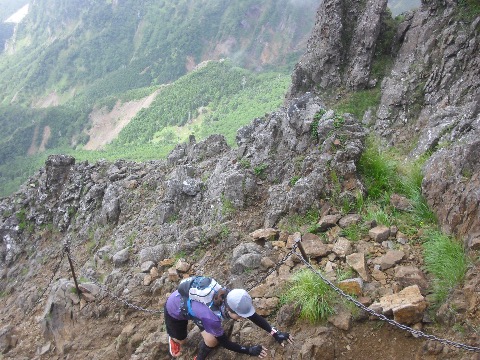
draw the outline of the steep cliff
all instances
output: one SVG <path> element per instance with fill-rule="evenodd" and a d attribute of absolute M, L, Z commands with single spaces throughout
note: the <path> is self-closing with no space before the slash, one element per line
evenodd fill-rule
<path fill-rule="evenodd" d="M 386 11 L 387 1 L 382 0 L 368 1 L 355 0 L 357 1 L 323 1 L 319 8 L 316 23 L 308 43 L 306 52 L 296 66 L 292 76 L 292 85 L 289 96 L 295 96 L 302 92 L 316 90 L 322 93 L 340 87 L 346 87 L 350 89 L 363 89 L 369 87 L 371 68 L 375 53 L 376 43 L 382 27 L 382 22 L 387 15 Z"/>
<path fill-rule="evenodd" d="M 374 130 L 387 146 L 394 146 L 406 150 L 412 158 L 428 153 L 433 153 L 431 159 L 425 167 L 424 194 L 437 214 L 446 231 L 465 237 L 479 232 L 479 196 L 474 189 L 478 189 L 478 174 L 480 170 L 477 157 L 479 127 L 480 71 L 479 40 L 480 18 L 465 15 L 465 5 L 458 5 L 456 1 L 438 2 L 433 1 L 423 4 L 421 9 L 405 16 L 397 28 L 390 52 L 394 60 L 392 67 L 381 82 L 381 99 L 376 111 L 376 119 L 365 120 L 374 123 Z M 344 89 L 363 89 L 376 85 L 371 72 L 372 65 L 382 23 L 387 16 L 384 1 L 367 2 L 362 9 L 358 2 L 354 2 L 357 10 L 353 10 L 345 1 L 324 1 L 319 9 L 317 20 L 307 51 L 294 70 L 289 97 L 297 95 L 303 91 L 314 91 L 322 98 L 328 98 Z"/>
<path fill-rule="evenodd" d="M 480 170 L 478 159 L 478 142 L 480 118 L 479 102 L 480 98 L 480 45 L 479 41 L 480 17 L 468 22 L 460 16 L 460 9 L 455 2 L 448 2 L 446 6 L 436 4 L 425 7 L 406 18 L 397 37 L 403 40 L 393 68 L 382 84 L 382 97 L 374 130 L 391 145 L 410 148 L 412 157 L 431 152 L 432 157 L 425 167 L 424 193 L 435 210 L 446 231 L 465 237 L 479 232 L 479 209 L 478 178 Z"/>

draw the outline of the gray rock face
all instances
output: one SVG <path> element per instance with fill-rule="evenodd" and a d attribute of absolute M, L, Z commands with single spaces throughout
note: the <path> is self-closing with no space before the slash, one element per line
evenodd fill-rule
<path fill-rule="evenodd" d="M 341 82 L 339 70 L 342 60 L 341 52 L 346 50 L 338 46 L 342 43 L 341 38 L 343 29 L 342 12 L 342 1 L 336 0 L 327 0 L 322 3 L 317 13 L 317 18 L 315 27 L 312 35 L 308 42 L 306 54 L 302 56 L 299 62 L 296 66 L 292 78 L 292 87 L 290 91 L 290 96 L 295 96 L 303 92 L 310 91 L 316 84 L 324 89 L 330 86 L 338 86 Z"/>
<path fill-rule="evenodd" d="M 62 187 L 68 177 L 70 170 L 75 163 L 75 159 L 73 157 L 65 155 L 50 155 L 47 159 L 45 164 L 46 174 L 46 186 L 49 192 L 53 194 L 58 194 L 58 192 L 62 190 Z"/>
<path fill-rule="evenodd" d="M 64 351 L 65 346 L 72 333 L 73 320 L 71 316 L 74 305 L 79 303 L 78 295 L 74 293 L 75 287 L 73 283 L 65 279 L 59 279 L 54 285 L 46 304 L 42 318 L 41 323 L 44 333 L 45 339 L 50 339 L 54 341 L 58 351 L 61 355 Z"/>
<path fill-rule="evenodd" d="M 370 73 L 377 40 L 381 27 L 381 17 L 385 12 L 387 5 L 387 0 L 378 0 L 374 1 L 367 1 L 364 11 L 360 15 L 355 27 L 353 38 L 350 48 L 349 63 L 345 75 L 347 87 L 355 90 L 360 89 L 364 89 L 368 87 L 370 80 Z M 372 79 L 375 83 L 377 79 Z"/>
<path fill-rule="evenodd" d="M 192 134 L 187 144 L 178 144 L 168 157 L 168 163 L 171 165 L 183 164 L 188 162 L 191 163 L 197 163 L 223 154 L 230 149 L 223 135 L 212 135 L 205 140 L 197 144 L 195 138 Z"/>
<path fill-rule="evenodd" d="M 241 129 L 237 135 L 237 143 L 243 148 L 242 155 L 243 159 L 249 159 L 254 172 L 266 165 L 262 175 L 272 183 L 268 188 L 267 212 L 265 216 L 264 227 L 272 227 L 286 214 L 295 212 L 304 213 L 314 205 L 316 200 L 333 190 L 329 184 L 329 168 L 345 179 L 341 189 L 349 187 L 352 195 L 356 190 L 362 191 L 362 185 L 357 181 L 356 164 L 361 153 L 366 132 L 353 118 L 347 115 L 335 117 L 340 124 L 336 123 L 335 131 L 327 131 L 322 135 L 324 126 L 336 116 L 332 113 L 326 114 L 320 119 L 314 120 L 315 115 L 323 109 L 320 100 L 308 93 L 301 97 L 293 99 L 286 107 L 267 117 L 263 123 L 255 121 L 246 128 Z M 297 167 L 284 159 L 298 159 Z M 333 146 L 340 138 L 344 139 L 341 146 Z M 296 175 L 298 179 L 292 186 L 291 179 Z M 257 131 L 253 133 L 250 127 L 258 125 Z M 313 128 L 316 123 L 318 120 L 318 128 Z M 318 141 L 321 151 L 317 148 Z"/>
<path fill-rule="evenodd" d="M 120 202 L 118 198 L 118 192 L 116 186 L 112 185 L 107 187 L 103 198 L 102 205 L 101 216 L 104 223 L 116 223 L 120 215 Z"/>
<path fill-rule="evenodd" d="M 2 240 L 0 247 L 0 261 L 9 264 L 13 261 L 15 257 L 21 253 L 21 233 L 18 220 L 15 216 L 11 216 L 1 222 L 0 233 L 0 237 Z"/>
<path fill-rule="evenodd" d="M 398 38 L 401 42 L 394 66 L 389 76 L 385 78 L 382 84 L 382 98 L 377 114 L 376 131 L 392 145 L 407 144 L 414 147 L 411 156 L 417 156 L 440 147 L 440 151 L 435 152 L 430 160 L 424 167 L 425 177 L 422 189 L 430 206 L 434 209 L 445 230 L 463 236 L 470 231 L 479 231 L 478 194 L 478 178 L 480 171 L 478 159 L 480 127 L 479 103 L 480 95 L 480 59 L 479 52 L 480 42 L 478 34 L 480 21 L 480 17 L 470 22 L 459 21 L 455 16 L 456 6 L 455 2 L 447 2 L 445 7 L 437 6 L 433 3 L 426 5 L 412 16 L 407 17 L 404 24 L 399 28 Z M 411 134 L 418 134 L 413 140 Z"/>
<path fill-rule="evenodd" d="M 196 179 L 191 179 L 191 178 L 183 181 L 182 186 L 182 190 L 185 194 L 190 196 L 194 196 L 199 193 L 201 189 L 202 183 L 200 180 Z"/>
<path fill-rule="evenodd" d="M 438 143 L 455 141 L 473 130 L 471 125 L 475 120 L 478 114 L 479 81 L 480 77 L 478 49 L 479 45 L 478 32 L 478 20 L 466 25 L 454 20 L 455 5 L 449 2 L 446 8 L 427 6 L 416 12 L 413 17 L 407 19 L 408 25 L 392 71 L 382 84 L 382 99 L 377 115 L 378 119 L 375 127 L 380 134 L 390 140 L 391 145 L 412 141 L 411 135 L 414 131 L 420 135 L 413 154 L 417 155 L 433 149 Z"/>
<path fill-rule="evenodd" d="M 428 203 L 435 211 L 445 230 L 449 233 L 455 233 L 461 236 L 480 232 L 480 160 L 480 141 L 474 140 L 469 143 L 460 144 L 448 149 L 442 149 L 432 156 L 425 166 L 425 173 L 422 188 Z"/>
<path fill-rule="evenodd" d="M 367 87 L 370 81 L 370 72 L 376 43 L 381 27 L 381 21 L 387 5 L 387 0 L 368 1 L 364 7 L 359 1 L 331 0 L 324 0 L 320 6 L 317 15 L 316 24 L 308 43 L 306 52 L 296 66 L 292 75 L 292 83 L 288 97 L 292 98 L 306 91 L 312 91 L 315 87 L 322 90 L 334 88 L 344 85 L 353 89 L 363 89 Z"/>
<path fill-rule="evenodd" d="M 11 325 L 6 325 L 8 326 L 3 326 L 0 330 L 0 354 L 5 354 L 12 348 L 17 344 L 18 340 L 17 336 L 15 334 L 15 328 Z"/>

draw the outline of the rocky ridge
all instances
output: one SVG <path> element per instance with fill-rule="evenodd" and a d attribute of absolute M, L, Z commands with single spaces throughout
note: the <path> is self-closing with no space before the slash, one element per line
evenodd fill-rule
<path fill-rule="evenodd" d="M 272 359 L 344 358 L 371 359 L 374 353 L 382 358 L 473 359 L 477 355 L 409 336 L 396 329 L 375 330 L 377 322 L 369 321 L 368 314 L 342 308 L 323 326 L 313 326 L 297 321 L 298 312 L 287 305 L 278 308 L 280 287 L 303 265 L 292 255 L 264 280 L 263 276 L 284 258 L 296 240 L 300 239 L 312 262 L 343 290 L 356 295 L 362 304 L 417 329 L 431 330 L 427 314 L 429 275 L 424 273 L 420 245 L 394 228 L 366 222 L 356 214 L 342 214 L 338 205 L 365 190 L 356 170 L 371 119 L 359 120 L 348 114 L 337 114 L 325 108 L 321 94 L 304 90 L 349 84 L 353 89 L 371 86 L 368 68 L 379 26 L 383 1 L 369 3 L 364 9 L 359 2 L 349 15 L 353 34 L 372 34 L 342 62 L 353 64 L 346 73 L 338 73 L 338 65 L 315 67 L 328 56 L 340 56 L 342 50 L 324 44 L 341 39 L 337 32 L 323 32 L 324 27 L 342 29 L 345 2 L 329 0 L 323 2 L 307 53 L 292 76 L 292 89 L 283 107 L 237 131 L 237 148 L 230 149 L 222 136 L 212 136 L 198 144 L 193 136 L 188 143 L 178 145 L 165 160 L 137 163 L 120 160 L 116 162 L 78 163 L 71 156 L 51 156 L 39 173 L 30 179 L 16 194 L 0 201 L 0 290 L 2 295 L 0 345 L 4 358 L 168 359 L 167 335 L 162 326 L 162 315 L 145 312 L 128 304 L 155 311 L 161 309 L 166 297 L 184 275 L 208 273 L 227 286 L 256 286 L 251 290 L 258 311 L 273 323 L 294 333 L 298 345 L 282 349 L 247 322 L 226 324 L 235 342 L 256 343 L 263 338 Z M 435 152 L 425 168 L 424 193 L 445 229 L 463 236 L 472 256 L 478 249 L 478 162 L 474 154 L 478 110 L 465 111 L 462 136 L 451 137 L 452 145 Z M 443 42 L 465 47 L 463 79 L 475 79 L 476 35 L 479 19 L 464 27 L 454 20 L 455 2 L 444 7 L 434 3 L 407 17 L 397 36 L 399 49 L 394 68 L 433 51 L 438 61 L 446 58 L 444 45 L 413 54 L 403 46 L 412 46 L 409 39 L 435 34 L 435 21 L 425 15 L 434 14 L 440 24 L 466 29 L 466 39 Z M 441 324 L 448 325 L 440 334 L 478 347 L 478 333 L 461 334 L 451 330 L 459 322 L 478 326 L 479 294 L 478 265 L 470 268 L 464 284 L 436 314 Z M 384 95 L 374 123 L 378 134 L 399 146 L 402 132 L 413 131 L 408 121 L 401 127 L 402 111 Z M 290 220 L 315 208 L 319 210 L 315 235 L 304 228 L 290 230 Z M 396 83 L 412 86 L 423 77 L 413 77 L 406 83 L 394 69 L 382 84 L 382 94 L 388 94 Z M 348 240 L 341 231 L 355 222 L 369 228 L 369 235 L 357 241 Z M 459 114 L 466 110 L 479 91 L 473 84 L 465 86 L 465 95 L 454 104 Z M 68 264 L 62 251 L 66 245 L 70 250 L 83 294 L 77 295 Z M 464 81 L 439 71 L 438 93 Z M 199 334 L 193 328 L 184 358 L 193 357 Z M 232 359 L 239 356 L 219 348 L 211 358 Z M 381 115 L 387 110 L 390 125 L 383 128 Z M 419 134 L 428 134 L 429 126 L 419 121 Z M 396 94 L 409 103 L 410 89 Z M 391 199 L 401 210 L 402 198 Z M 432 27 L 413 26 L 414 20 Z M 337 17 L 326 22 L 322 15 Z M 382 132 L 391 127 L 396 130 L 388 134 Z M 356 69 L 357 62 L 367 65 Z M 367 338 L 377 336 L 378 342 Z"/>

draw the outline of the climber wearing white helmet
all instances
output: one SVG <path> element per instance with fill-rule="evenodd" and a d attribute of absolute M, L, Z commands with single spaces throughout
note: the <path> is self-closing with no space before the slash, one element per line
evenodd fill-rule
<path fill-rule="evenodd" d="M 180 356 L 181 346 L 186 340 L 188 320 L 192 320 L 200 328 L 203 339 L 200 345 L 198 354 L 193 360 L 204 360 L 215 347 L 220 345 L 232 351 L 262 358 L 267 356 L 267 349 L 261 345 L 243 346 L 229 340 L 222 327 L 222 320 L 232 319 L 237 320 L 247 318 L 275 338 L 277 342 L 284 346 L 284 342 L 293 343 L 293 338 L 289 333 L 276 330 L 261 316 L 256 313 L 252 300 L 248 292 L 242 289 L 229 290 L 221 287 L 215 282 L 216 287 L 212 286 L 216 298 L 208 304 L 198 300 L 188 299 L 188 291 L 186 296 L 182 295 L 178 290 L 170 295 L 165 306 L 165 320 L 167 332 L 169 336 L 170 354 L 174 357 Z M 205 278 L 201 278 L 205 283 Z"/>

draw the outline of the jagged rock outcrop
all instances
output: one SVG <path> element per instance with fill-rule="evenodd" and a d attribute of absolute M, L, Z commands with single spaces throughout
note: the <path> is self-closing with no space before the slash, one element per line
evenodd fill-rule
<path fill-rule="evenodd" d="M 471 237 L 470 233 L 479 233 L 479 204 L 480 198 L 477 192 L 480 168 L 477 160 L 479 127 L 480 121 L 480 66 L 479 45 L 480 18 L 468 19 L 462 15 L 461 8 L 455 1 L 445 2 L 424 2 L 421 9 L 405 15 L 402 23 L 398 25 L 391 52 L 395 57 L 392 69 L 383 80 L 381 86 L 381 101 L 373 121 L 375 130 L 386 144 L 411 149 L 412 158 L 432 151 L 432 157 L 425 167 L 424 193 L 446 231 L 465 237 Z M 292 84 L 287 99 L 307 91 L 313 91 L 322 98 L 327 98 L 331 92 L 344 88 L 357 90 L 375 86 L 370 72 L 375 56 L 375 48 L 386 14 L 384 1 L 367 2 L 364 7 L 358 2 L 347 2 L 339 0 L 328 0 L 323 2 L 318 11 L 317 20 L 305 54 L 296 66 L 292 76 Z"/>
<path fill-rule="evenodd" d="M 401 43 L 393 68 L 382 84 L 382 98 L 377 114 L 375 129 L 389 144 L 413 149 L 410 155 L 417 156 L 430 152 L 434 152 L 424 168 L 425 177 L 422 188 L 430 206 L 434 209 L 445 231 L 465 237 L 480 230 L 480 210 L 478 204 L 480 200 L 478 178 L 480 171 L 478 137 L 480 133 L 480 36 L 480 16 L 470 21 L 463 19 L 456 2 L 447 2 L 443 5 L 432 2 L 406 18 L 399 28 L 397 36 Z"/>
<path fill-rule="evenodd" d="M 456 234 L 465 239 L 465 245 L 469 248 L 474 248 L 474 243 L 470 241 L 477 238 L 480 231 L 480 143 L 478 139 L 480 128 L 476 128 L 468 137 L 462 138 L 463 142 L 441 150 L 434 153 L 425 166 L 425 175 L 422 185 L 422 189 L 430 206 L 434 209 L 442 224 L 443 230 L 448 233 Z M 479 116 L 476 122 L 480 122 Z"/>
<path fill-rule="evenodd" d="M 262 225 L 273 226 L 284 216 L 290 213 L 303 213 L 313 207 L 319 207 L 321 198 L 340 190 L 339 198 L 352 198 L 363 189 L 357 178 L 355 165 L 362 151 L 365 132 L 352 117 L 325 112 L 321 103 L 311 94 L 306 94 L 278 111 L 254 122 L 237 133 L 238 150 L 230 150 L 222 136 L 213 136 L 197 144 L 193 138 L 173 151 L 168 161 L 154 161 L 140 164 L 119 160 L 112 164 L 102 161 L 95 164 L 77 163 L 69 156 L 50 156 L 44 168 L 12 197 L 17 200 L 3 199 L 1 203 L 2 267 L 8 266 L 22 252 L 33 246 L 23 240 L 29 235 L 25 228 L 51 226 L 68 235 L 64 241 L 75 247 L 87 240 L 98 254 L 97 260 L 110 256 L 118 267 L 126 263 L 133 257 L 137 261 L 158 261 L 182 251 L 193 252 L 202 242 L 215 240 L 220 235 L 218 225 L 230 220 L 235 212 L 247 210 L 244 218 L 249 232 Z M 330 185 L 328 180 L 334 171 L 339 184 Z M 232 238 L 233 243 L 238 242 L 239 238 Z M 108 237 L 115 240 L 108 244 Z"/>
<path fill-rule="evenodd" d="M 292 84 L 287 98 L 295 97 L 306 91 L 321 90 L 326 90 L 343 86 L 352 89 L 363 89 L 368 87 L 371 80 L 371 68 L 375 52 L 376 42 L 382 26 L 382 18 L 385 14 L 387 0 L 363 1 L 325 0 L 321 4 L 317 13 L 316 23 L 307 46 L 307 50 L 296 66 L 292 75 Z"/>

